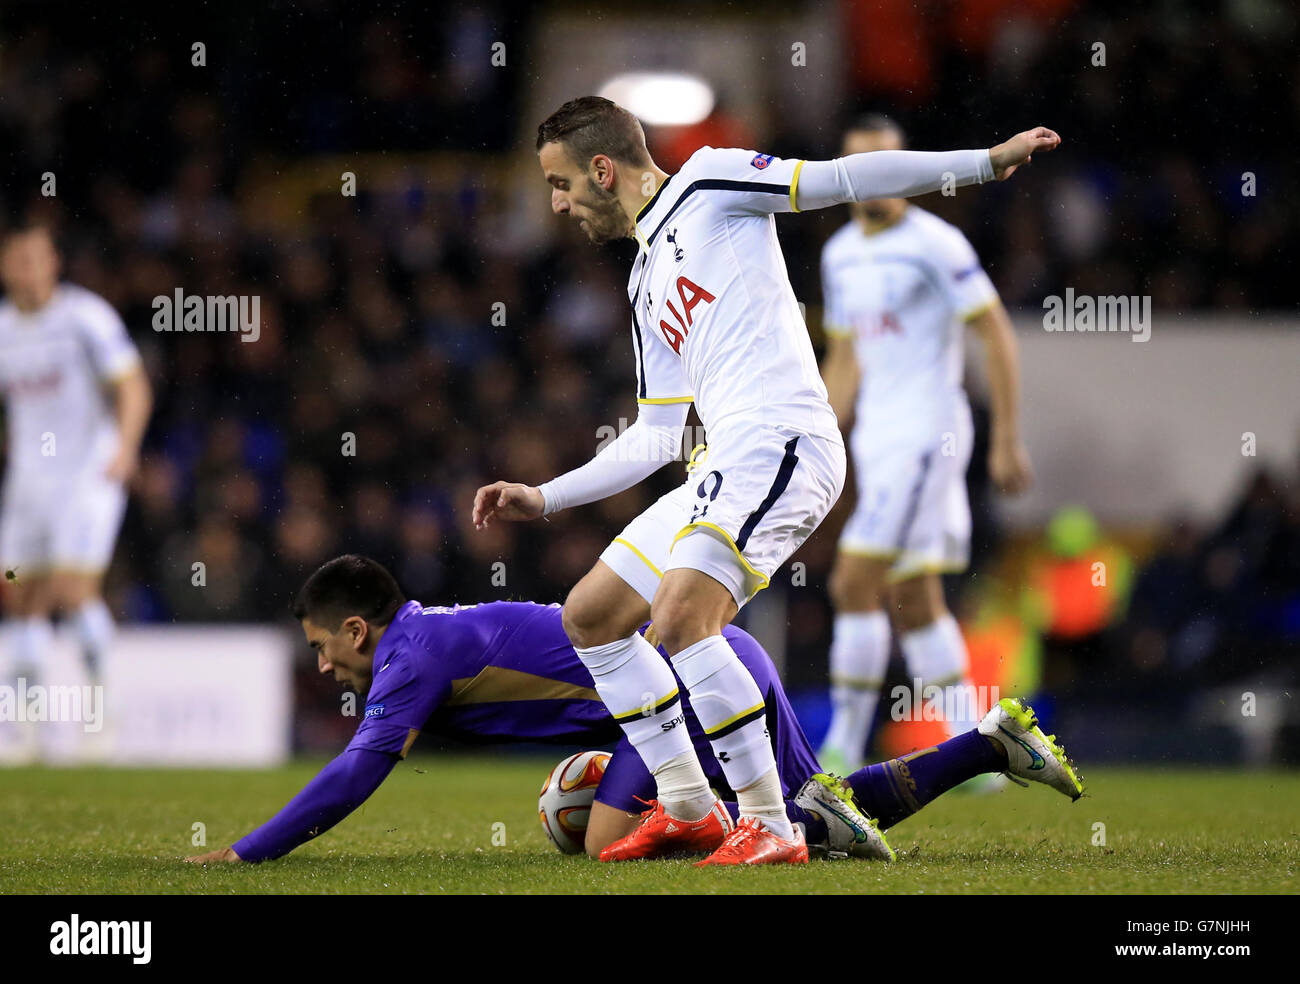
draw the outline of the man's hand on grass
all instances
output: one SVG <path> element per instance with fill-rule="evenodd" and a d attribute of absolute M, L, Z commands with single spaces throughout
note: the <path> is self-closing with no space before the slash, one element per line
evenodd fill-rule
<path fill-rule="evenodd" d="M 184 862 L 206 866 L 211 863 L 226 862 L 238 862 L 243 861 L 231 846 L 204 854 L 184 858 Z"/>

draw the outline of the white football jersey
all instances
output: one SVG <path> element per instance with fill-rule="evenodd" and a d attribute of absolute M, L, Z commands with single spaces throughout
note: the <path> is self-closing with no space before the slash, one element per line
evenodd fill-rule
<path fill-rule="evenodd" d="M 120 376 L 139 361 L 139 355 L 116 311 L 100 296 L 75 285 L 59 284 L 48 303 L 37 312 L 23 313 L 7 300 L 0 304 L 0 391 L 5 401 L 7 424 L 7 463 L 5 483 L 10 490 L 42 488 L 107 466 L 118 444 L 114 413 L 102 385 Z"/>
<path fill-rule="evenodd" d="M 780 159 L 746 150 L 700 148 L 680 170 L 663 182 L 636 217 L 636 237 L 641 247 L 632 268 L 627 294 L 632 304 L 639 402 L 694 402 L 710 441 L 725 440 L 727 432 L 748 423 L 765 422 L 840 442 L 838 429 L 787 272 L 775 228 L 774 211 L 792 211 L 802 161 Z"/>
<path fill-rule="evenodd" d="M 861 375 L 852 442 L 855 446 L 885 447 L 934 441 L 964 413 L 969 413 L 962 385 L 964 361 L 964 323 L 997 301 L 997 293 L 965 236 L 953 225 L 914 205 L 908 205 L 897 224 L 869 236 L 855 220 L 845 224 L 825 243 L 821 263 L 827 334 L 852 338 Z"/>

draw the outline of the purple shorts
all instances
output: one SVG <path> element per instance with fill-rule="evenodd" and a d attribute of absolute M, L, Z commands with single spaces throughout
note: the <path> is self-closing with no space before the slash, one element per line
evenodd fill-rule
<path fill-rule="evenodd" d="M 741 629 L 729 626 L 722 633 L 753 677 L 765 699 L 767 710 L 767 725 L 784 794 L 789 799 L 812 774 L 823 771 L 789 703 L 771 659 L 755 639 Z M 595 796 L 596 801 L 629 813 L 640 813 L 647 807 L 637 799 L 650 800 L 656 796 L 656 782 L 625 735 L 616 746 Z M 682 704 L 689 733 L 709 782 L 724 801 L 735 800 L 734 795 L 683 689 Z"/>

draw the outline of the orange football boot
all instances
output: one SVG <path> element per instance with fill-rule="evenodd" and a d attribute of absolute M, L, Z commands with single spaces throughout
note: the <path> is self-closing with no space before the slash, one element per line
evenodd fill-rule
<path fill-rule="evenodd" d="M 602 849 L 599 857 L 601 862 L 621 861 L 658 858 L 670 854 L 690 852 L 713 851 L 721 845 L 733 829 L 733 822 L 726 808 L 718 801 L 705 817 L 695 821 L 683 821 L 668 814 L 658 799 L 648 802 L 650 808 L 642 813 L 640 825 L 631 833 Z"/>
<path fill-rule="evenodd" d="M 801 827 L 794 825 L 794 839 L 786 840 L 775 835 L 754 818 L 742 818 L 720 846 L 707 858 L 699 862 L 694 866 L 767 864 L 782 863 L 809 863 L 809 854 Z"/>

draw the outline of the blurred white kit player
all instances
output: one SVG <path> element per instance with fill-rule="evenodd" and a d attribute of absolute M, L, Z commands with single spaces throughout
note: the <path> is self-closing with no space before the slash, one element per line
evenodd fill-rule
<path fill-rule="evenodd" d="M 833 722 L 820 756 L 828 767 L 851 771 L 860 765 L 888 660 L 892 610 L 910 680 L 945 689 L 942 711 L 953 734 L 970 729 L 982 716 L 967 678 L 967 653 L 959 628 L 944 604 L 939 574 L 966 569 L 972 524 L 965 481 L 973 443 L 971 411 L 962 386 L 965 332 L 969 326 L 984 338 L 989 349 L 995 441 L 993 472 L 1003 490 L 1017 491 L 1028 482 L 1028 464 L 1016 434 L 1016 362 L 1014 342 L 996 290 L 964 235 L 949 223 L 901 198 L 853 205 L 853 218 L 830 237 L 823 250 L 821 264 L 828 350 L 824 369 L 833 404 L 845 420 L 854 419 L 850 441 L 858 501 L 841 534 L 832 592 L 837 611 L 831 655 Z M 901 133 L 884 117 L 869 117 L 848 133 L 845 146 L 865 152 L 901 147 Z"/>
<path fill-rule="evenodd" d="M 77 286 L 62 284 L 42 309 L 25 315 L 7 301 L 0 303 L 0 387 L 4 391 L 8 424 L 1 556 L 5 564 L 27 578 L 49 570 L 98 571 L 108 566 L 126 499 L 123 483 L 108 478 L 105 473 L 118 445 L 117 426 L 102 388 L 139 364 L 138 354 L 116 312 L 101 297 Z"/>
<path fill-rule="evenodd" d="M 51 640 L 50 614 L 58 609 L 75 624 L 92 676 L 113 633 L 112 617 L 100 596 L 102 576 L 111 559 L 126 500 L 125 481 L 133 471 L 149 406 L 149 392 L 137 351 L 117 313 L 103 298 L 78 286 L 57 282 L 58 259 L 48 232 L 40 226 L 6 234 L 0 265 L 7 296 L 0 306 L 0 382 L 6 413 L 6 467 L 0 501 L 0 562 L 15 574 L 8 585 L 7 610 L 17 673 L 38 676 Z"/>

